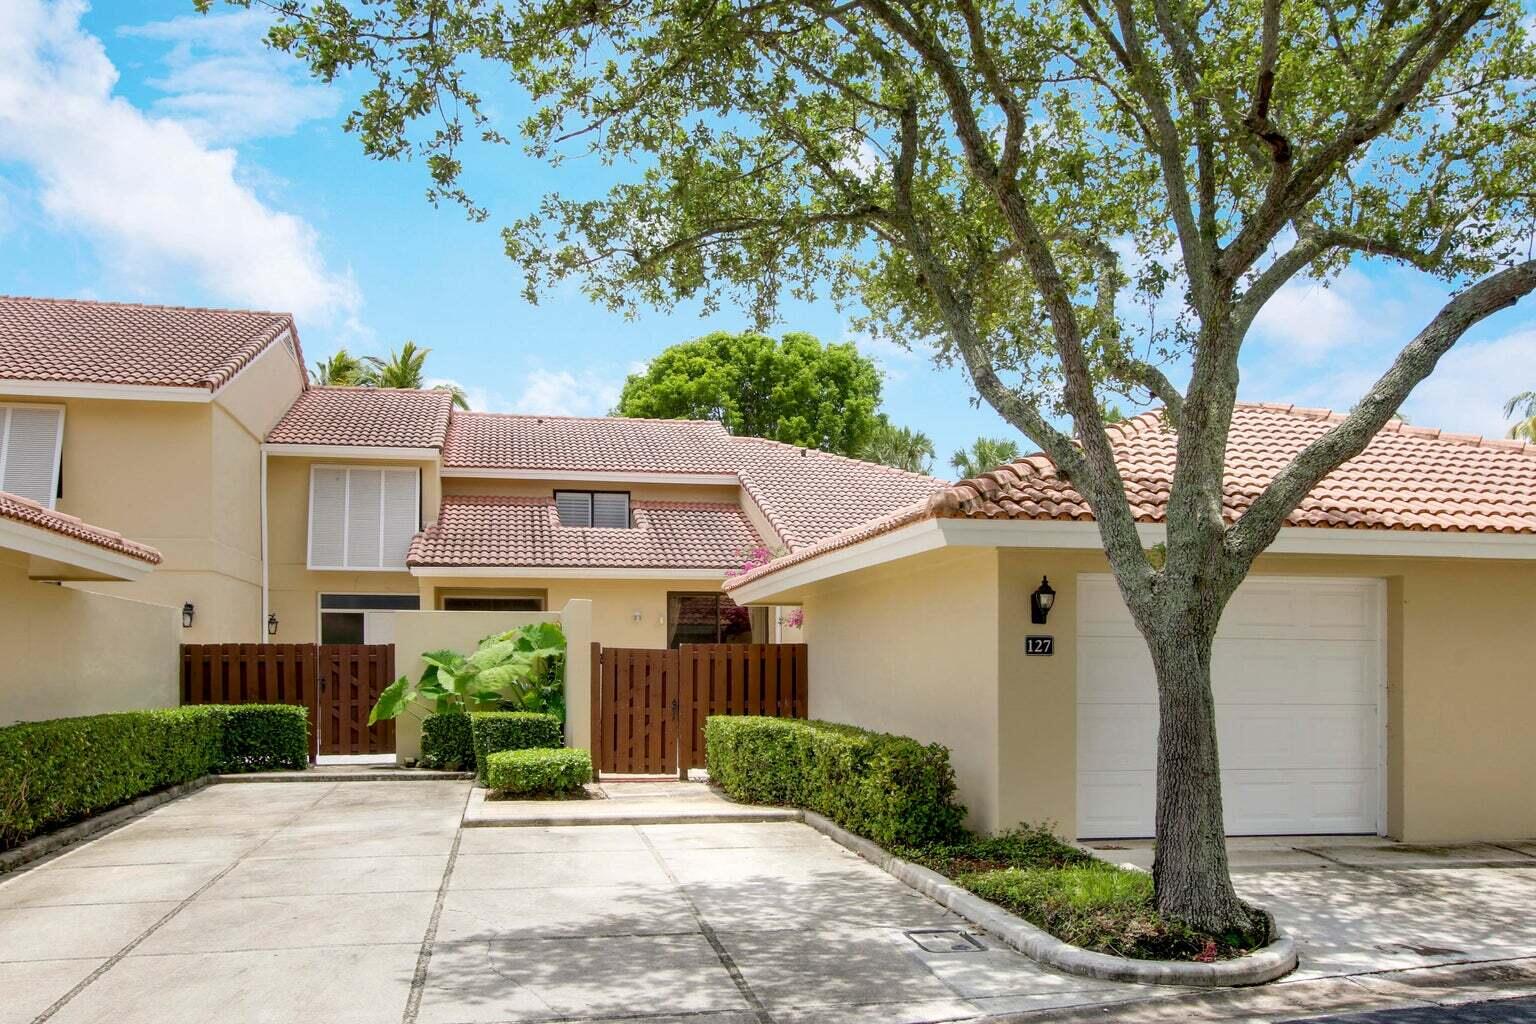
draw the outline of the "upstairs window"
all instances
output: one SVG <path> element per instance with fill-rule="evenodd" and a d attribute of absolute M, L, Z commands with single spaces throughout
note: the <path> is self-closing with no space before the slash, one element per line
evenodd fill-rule
<path fill-rule="evenodd" d="M 327 466 L 314 466 L 311 473 L 308 567 L 314 569 L 405 570 L 409 544 L 419 528 L 419 470 Z"/>
<path fill-rule="evenodd" d="M 555 496 L 560 525 L 569 527 L 627 528 L 632 527 L 629 492 L 575 491 L 556 491 Z"/>
<path fill-rule="evenodd" d="M 0 406 L 0 490 L 24 497 L 52 509 L 58 494 L 64 411 L 61 406 L 14 404 Z"/>

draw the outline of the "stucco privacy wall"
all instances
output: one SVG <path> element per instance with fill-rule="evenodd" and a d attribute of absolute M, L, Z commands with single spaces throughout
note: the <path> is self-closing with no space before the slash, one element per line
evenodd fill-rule
<path fill-rule="evenodd" d="M 570 601 L 557 612 L 538 613 L 409 611 L 395 613 L 396 672 L 415 680 L 426 667 L 421 655 L 434 650 L 451 650 L 466 654 L 472 651 L 484 637 L 536 622 L 561 622 L 567 641 L 567 706 L 566 745 L 590 749 L 590 683 L 591 604 L 585 601 Z M 420 757 L 420 719 L 409 711 L 396 720 L 396 760 L 402 763 Z"/>
<path fill-rule="evenodd" d="M 903 733 L 950 746 L 973 824 L 990 827 L 1051 820 L 1064 834 L 1076 834 L 1077 587 L 1079 574 L 1108 572 L 1102 551 L 950 548 L 817 583 L 804 593 L 814 716 Z M 1536 833 L 1536 634 L 1529 626 L 1529 609 L 1536 605 L 1536 566 L 1516 561 L 1271 555 L 1259 559 L 1253 575 L 1368 578 L 1386 581 L 1387 832 L 1412 842 L 1529 838 Z M 1030 625 L 1028 598 L 1044 574 L 1058 593 L 1047 627 Z M 1043 632 L 1056 638 L 1053 658 L 1024 658 L 1022 637 Z"/>
<path fill-rule="evenodd" d="M 804 600 L 810 676 L 810 716 L 906 735 L 948 746 L 972 827 L 991 830 L 1010 823 L 999 816 L 997 752 L 999 741 L 998 684 L 995 633 L 998 616 L 998 561 L 994 550 L 949 548 L 821 583 Z"/>
<path fill-rule="evenodd" d="M 307 565 L 310 470 L 313 465 L 377 466 L 387 468 L 414 468 L 420 471 L 422 524 L 430 523 L 437 517 L 442 489 L 434 461 L 417 462 L 381 460 L 268 456 L 268 490 L 269 610 L 279 618 L 279 633 L 270 640 L 286 643 L 311 643 L 319 641 L 319 594 L 417 594 L 419 582 L 404 569 L 388 571 L 340 571 L 310 570 Z M 423 609 L 434 607 L 424 600 Z"/>
<path fill-rule="evenodd" d="M 0 726 L 19 720 L 37 720 L 143 708 L 174 706 L 178 701 L 180 609 L 89 592 L 75 588 L 31 581 L 26 576 L 26 556 L 4 551 L 0 561 L 0 653 Z"/>

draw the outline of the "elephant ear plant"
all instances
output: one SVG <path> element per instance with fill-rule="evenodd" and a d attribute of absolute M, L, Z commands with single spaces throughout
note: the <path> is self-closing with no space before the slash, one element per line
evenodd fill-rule
<path fill-rule="evenodd" d="M 566 641 L 559 623 L 536 623 L 484 638 L 468 657 L 445 649 L 422 655 L 427 667 L 414 684 L 404 675 L 384 690 L 369 715 L 369 724 L 397 717 L 409 710 L 422 716 L 508 708 L 554 713 L 563 719 L 565 710 L 563 681 Z"/>

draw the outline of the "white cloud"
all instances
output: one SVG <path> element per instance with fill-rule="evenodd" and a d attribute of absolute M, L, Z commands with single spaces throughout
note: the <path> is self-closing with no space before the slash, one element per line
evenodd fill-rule
<path fill-rule="evenodd" d="M 0 159 L 24 164 L 38 180 L 40 206 L 57 224 L 90 237 L 114 273 L 141 288 L 152 280 L 188 274 L 220 301 L 265 308 L 280 308 L 323 321 L 355 314 L 360 299 L 350 276 L 329 271 L 319 250 L 317 234 L 304 220 L 269 207 L 238 179 L 235 151 L 209 148 L 179 120 L 148 115 L 113 92 L 119 75 L 98 39 L 81 29 L 82 3 L 77 0 L 48 4 L 35 0 L 12 0 L 7 6 L 7 29 L 0 36 Z"/>
<path fill-rule="evenodd" d="M 566 370 L 554 371 L 535 369 L 527 374 L 523 389 L 511 406 L 513 411 L 521 413 L 578 416 L 604 416 L 617 404 L 622 384 L 591 371 L 584 371 L 579 374 Z"/>
<path fill-rule="evenodd" d="M 289 133 L 307 121 L 333 115 L 339 107 L 338 93 L 301 77 L 299 62 L 264 45 L 263 39 L 272 19 L 257 9 L 217 15 L 188 15 L 119 30 L 121 35 L 172 43 L 165 57 L 166 75 L 148 80 L 148 85 L 166 94 L 152 105 L 154 113 L 174 119 L 203 141 L 230 142 Z"/>
<path fill-rule="evenodd" d="M 918 361 L 932 357 L 935 349 L 928 342 L 920 340 L 906 346 L 888 338 L 871 336 L 866 334 L 845 334 L 844 341 L 851 341 L 862 355 L 874 362 L 888 380 L 899 381 L 907 378 L 910 368 Z"/>
<path fill-rule="evenodd" d="M 1414 424 L 1460 432 L 1499 437 L 1507 432 L 1510 422 L 1502 415 L 1505 402 L 1514 394 L 1536 385 L 1528 370 L 1536 364 L 1536 323 L 1531 323 L 1494 340 L 1475 344 L 1460 342 L 1444 356 L 1431 376 L 1418 386 L 1403 409 Z"/>
<path fill-rule="evenodd" d="M 1349 267 L 1328 283 L 1295 277 L 1272 297 L 1254 321 L 1251 337 L 1288 361 L 1313 364 L 1345 347 L 1359 348 L 1381 342 L 1405 343 L 1422 327 L 1428 312 L 1444 302 L 1445 290 L 1420 273 L 1393 268 L 1381 268 L 1371 275 Z"/>

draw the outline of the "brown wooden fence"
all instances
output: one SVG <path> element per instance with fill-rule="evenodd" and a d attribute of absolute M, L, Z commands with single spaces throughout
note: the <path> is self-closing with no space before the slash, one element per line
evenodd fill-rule
<path fill-rule="evenodd" d="M 677 650 L 605 648 L 592 644 L 592 739 L 597 770 L 620 774 L 671 775 L 686 779 L 689 768 L 705 768 L 704 723 L 710 714 L 757 715 L 800 718 L 807 717 L 808 689 L 806 645 L 738 644 L 683 645 Z"/>
<path fill-rule="evenodd" d="M 369 727 L 366 720 L 380 692 L 394 679 L 393 645 L 236 644 L 183 644 L 181 652 L 181 704 L 210 704 L 281 703 L 302 706 L 308 710 L 313 746 L 311 753 L 334 754 L 388 753 L 394 750 L 395 734 L 392 720 Z"/>

